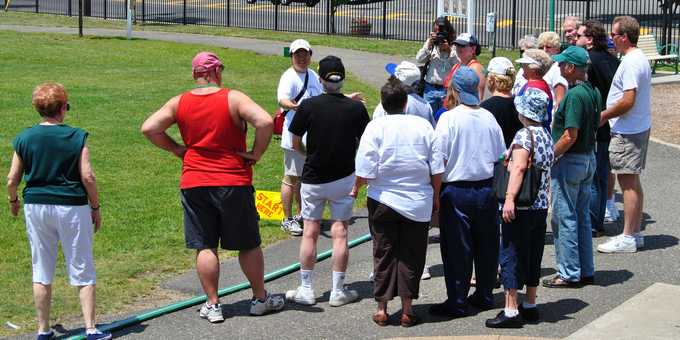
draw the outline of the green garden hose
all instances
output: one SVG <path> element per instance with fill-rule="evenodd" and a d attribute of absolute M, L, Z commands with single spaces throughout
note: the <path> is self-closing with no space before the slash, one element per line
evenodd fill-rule
<path fill-rule="evenodd" d="M 207 300 L 207 295 L 202 295 L 161 307 L 160 308 L 113 322 L 99 328 L 101 331 L 112 332 L 117 331 L 148 320 L 156 318 L 166 314 L 171 313 L 203 303 Z M 264 276 L 264 281 L 269 282 L 290 274 L 300 269 L 300 263 L 298 262 L 269 273 Z M 243 282 L 238 284 L 218 290 L 218 296 L 222 297 L 236 293 L 251 287 L 249 282 Z M 353 248 L 372 239 L 370 234 L 366 234 L 348 242 L 348 247 Z M 332 248 L 317 255 L 317 262 L 320 262 L 332 256 Z M 70 337 L 69 340 L 82 340 L 86 339 L 86 335 L 83 333 Z"/>

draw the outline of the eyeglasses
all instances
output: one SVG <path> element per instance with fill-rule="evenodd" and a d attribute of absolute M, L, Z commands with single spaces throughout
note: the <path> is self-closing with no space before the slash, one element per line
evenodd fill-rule
<path fill-rule="evenodd" d="M 612 32 L 611 31 L 610 36 L 613 38 L 617 36 L 621 36 L 625 34 L 621 33 L 618 33 Z"/>

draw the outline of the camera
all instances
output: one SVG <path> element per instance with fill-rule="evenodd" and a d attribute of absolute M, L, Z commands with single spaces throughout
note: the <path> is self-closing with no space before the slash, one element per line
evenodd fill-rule
<path fill-rule="evenodd" d="M 447 41 L 448 41 L 448 32 L 439 30 L 441 31 L 437 32 L 435 38 L 433 42 L 436 45 L 440 45 L 442 42 Z"/>

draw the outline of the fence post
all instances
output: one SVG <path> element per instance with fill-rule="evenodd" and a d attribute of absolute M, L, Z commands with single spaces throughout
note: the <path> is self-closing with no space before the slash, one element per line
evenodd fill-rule
<path fill-rule="evenodd" d="M 39 0 L 35 0 L 35 13 L 39 13 Z M 8 1 L 10 0 L 6 0 Z"/>
<path fill-rule="evenodd" d="M 106 21 L 107 17 L 107 6 L 108 8 L 107 4 L 108 6 L 107 0 L 104 0 L 104 18 Z"/>
<path fill-rule="evenodd" d="M 517 0 L 513 0 L 512 3 L 512 14 L 511 21 L 512 19 L 511 38 L 512 40 L 511 45 L 513 49 L 516 47 L 517 37 L 517 29 L 516 31 L 517 24 L 516 19 L 517 21 Z"/>
<path fill-rule="evenodd" d="M 386 39 L 387 36 L 386 31 L 387 20 L 386 16 L 387 14 L 387 10 L 386 6 L 387 0 L 383 0 L 382 2 L 383 6 L 382 11 L 382 39 Z"/>
<path fill-rule="evenodd" d="M 72 0 L 68 0 L 68 16 L 71 17 L 72 15 Z"/>
<path fill-rule="evenodd" d="M 187 24 L 187 20 L 186 11 L 187 0 L 183 0 L 183 25 L 185 25 Z"/>
<path fill-rule="evenodd" d="M 275 3 L 275 11 L 274 30 L 277 31 L 278 31 L 278 27 L 279 11 L 279 6 L 278 1 L 276 5 Z"/>
<path fill-rule="evenodd" d="M 555 1 L 557 0 L 550 0 L 549 3 L 549 30 L 551 31 L 555 31 Z"/>
<path fill-rule="evenodd" d="M 587 0 L 586 3 L 586 14 L 585 16 L 586 20 L 590 20 L 591 16 L 591 0 Z"/>
<path fill-rule="evenodd" d="M 141 0 L 142 2 L 142 22 L 144 25 L 145 21 L 145 1 L 147 0 Z"/>
<path fill-rule="evenodd" d="M 326 0 L 326 34 L 330 34 L 330 28 L 331 12 L 332 0 Z"/>
<path fill-rule="evenodd" d="M 227 4 L 227 27 L 230 27 L 230 18 L 231 14 L 230 7 L 231 0 L 226 0 Z"/>

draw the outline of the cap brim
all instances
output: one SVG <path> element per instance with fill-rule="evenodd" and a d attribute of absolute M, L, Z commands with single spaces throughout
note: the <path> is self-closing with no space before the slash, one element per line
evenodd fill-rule
<path fill-rule="evenodd" d="M 311 52 L 311 49 L 303 46 L 300 46 L 290 50 L 290 52 L 291 54 L 296 52 L 301 49 L 305 50 L 309 52 Z"/>
<path fill-rule="evenodd" d="M 391 75 L 395 75 L 396 70 L 397 66 L 397 64 L 393 63 L 387 63 L 385 67 L 386 72 Z"/>
<path fill-rule="evenodd" d="M 562 62 L 567 61 L 567 58 L 562 54 L 552 55 L 552 60 L 555 62 Z"/>
<path fill-rule="evenodd" d="M 535 60 L 532 58 L 527 57 L 523 57 L 516 60 L 515 61 L 516 63 L 521 64 L 532 64 L 539 65 L 539 63 Z"/>
<path fill-rule="evenodd" d="M 478 96 L 477 95 L 466 92 L 458 92 L 461 103 L 470 106 L 475 106 L 480 104 L 480 101 Z"/>
<path fill-rule="evenodd" d="M 457 39 L 457 40 L 454 41 L 453 44 L 459 46 L 463 46 L 463 47 L 471 45 L 471 43 L 467 41 Z"/>

